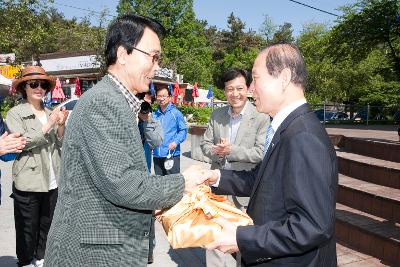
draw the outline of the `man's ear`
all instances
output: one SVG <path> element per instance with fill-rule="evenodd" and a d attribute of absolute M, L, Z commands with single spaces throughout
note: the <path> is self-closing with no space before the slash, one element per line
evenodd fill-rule
<path fill-rule="evenodd" d="M 285 91 L 287 87 L 290 83 L 291 79 L 291 70 L 287 68 L 284 68 L 281 73 L 280 76 L 281 76 L 282 84 L 282 89 Z"/>
<path fill-rule="evenodd" d="M 122 65 L 123 65 L 127 62 L 126 61 L 127 52 L 125 48 L 121 46 L 119 46 L 117 50 L 117 61 Z"/>

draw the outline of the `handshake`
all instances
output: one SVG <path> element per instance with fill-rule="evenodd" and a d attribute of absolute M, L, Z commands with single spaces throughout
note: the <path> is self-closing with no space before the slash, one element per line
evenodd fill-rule
<path fill-rule="evenodd" d="M 211 186 L 218 182 L 219 178 L 220 178 L 220 174 L 219 170 L 213 170 L 205 169 L 197 165 L 192 165 L 184 171 L 182 173 L 183 177 L 184 175 L 185 183 L 185 193 L 189 193 L 193 191 L 197 186 L 203 184 Z"/>

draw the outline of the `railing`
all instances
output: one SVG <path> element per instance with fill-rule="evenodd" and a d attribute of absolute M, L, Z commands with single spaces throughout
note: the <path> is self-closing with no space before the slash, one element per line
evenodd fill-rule
<path fill-rule="evenodd" d="M 310 105 L 322 123 L 357 123 L 369 125 L 370 124 L 385 124 L 400 123 L 400 106 L 387 107 L 383 106 L 363 105 L 335 104 L 320 104 L 316 105 Z"/>
<path fill-rule="evenodd" d="M 311 105 L 312 108 L 321 122 L 325 124 L 336 123 L 352 124 L 356 123 L 369 125 L 370 124 L 400 124 L 400 106 L 393 106 L 389 107 L 383 106 L 366 105 L 334 104 L 324 104 Z M 222 101 L 214 102 L 214 101 L 208 104 L 211 105 L 213 109 L 228 105 L 228 101 Z"/>

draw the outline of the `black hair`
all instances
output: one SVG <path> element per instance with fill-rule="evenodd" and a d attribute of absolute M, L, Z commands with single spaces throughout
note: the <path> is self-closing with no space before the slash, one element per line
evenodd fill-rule
<path fill-rule="evenodd" d="M 270 46 L 269 46 L 264 50 L 267 53 L 266 58 L 266 66 L 269 74 L 276 78 L 281 73 L 283 69 L 288 68 L 291 72 L 291 82 L 301 87 L 305 90 L 307 81 L 307 71 L 305 63 L 303 58 L 298 48 L 291 44 L 275 44 Z"/>
<path fill-rule="evenodd" d="M 252 81 L 251 76 L 247 70 L 236 68 L 232 68 L 225 71 L 222 77 L 222 81 L 225 86 L 225 83 L 230 81 L 241 76 L 245 79 L 247 87 L 249 87 Z"/>
<path fill-rule="evenodd" d="M 167 90 L 168 94 L 168 96 L 172 96 L 172 92 L 170 91 L 168 87 L 164 86 L 160 87 L 158 87 L 155 89 L 156 93 L 157 96 L 157 92 L 161 91 L 162 90 Z"/>
<path fill-rule="evenodd" d="M 116 63 L 117 57 L 117 51 L 120 46 L 124 47 L 127 51 L 128 54 L 131 54 L 133 49 L 140 41 L 143 35 L 144 31 L 146 27 L 153 31 L 157 34 L 159 38 L 163 36 L 165 32 L 165 28 L 161 24 L 155 20 L 150 18 L 137 15 L 130 14 L 126 14 L 119 17 L 109 26 L 106 37 L 105 46 L 105 56 L 106 68 Z"/>

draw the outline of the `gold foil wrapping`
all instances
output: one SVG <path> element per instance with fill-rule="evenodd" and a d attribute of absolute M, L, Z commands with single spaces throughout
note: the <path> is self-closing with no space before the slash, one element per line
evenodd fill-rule
<path fill-rule="evenodd" d="M 218 238 L 222 230 L 221 226 L 209 218 L 215 218 L 221 216 L 238 226 L 253 225 L 252 219 L 247 214 L 236 208 L 229 202 L 225 196 L 218 196 L 211 193 L 211 188 L 205 185 L 200 185 L 191 193 L 186 195 L 173 207 L 158 216 L 167 235 L 170 245 L 174 248 L 203 247 L 211 243 Z"/>

